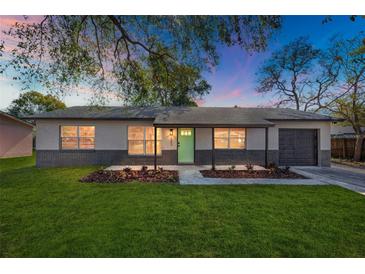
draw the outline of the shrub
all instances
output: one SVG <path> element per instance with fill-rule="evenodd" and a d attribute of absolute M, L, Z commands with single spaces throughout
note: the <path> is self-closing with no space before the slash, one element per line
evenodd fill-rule
<path fill-rule="evenodd" d="M 267 167 L 270 171 L 272 173 L 280 173 L 281 171 L 279 167 L 278 167 L 276 163 L 272 162 L 270 163 L 269 163 Z"/>
<path fill-rule="evenodd" d="M 123 170 L 124 172 L 129 173 L 131 172 L 131 168 L 129 167 L 125 167 Z"/>
<path fill-rule="evenodd" d="M 254 171 L 254 167 L 253 164 L 249 163 L 248 163 L 244 166 L 246 166 L 248 172 L 251 173 Z"/>
<path fill-rule="evenodd" d="M 269 169 L 274 169 L 278 168 L 277 164 L 273 162 L 270 162 L 267 167 Z"/>
<path fill-rule="evenodd" d="M 146 165 L 143 165 L 141 168 L 142 173 L 143 172 L 147 172 L 148 168 Z"/>
<path fill-rule="evenodd" d="M 236 166 L 234 165 L 233 165 L 227 169 L 230 171 L 231 171 L 235 170 Z"/>

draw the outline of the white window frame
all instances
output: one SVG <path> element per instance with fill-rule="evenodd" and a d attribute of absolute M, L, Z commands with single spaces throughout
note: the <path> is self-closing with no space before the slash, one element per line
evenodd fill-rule
<path fill-rule="evenodd" d="M 153 153 L 149 154 L 146 153 L 147 141 L 153 141 L 154 143 L 154 139 L 146 139 L 146 128 L 154 128 L 154 130 L 158 130 L 160 128 L 156 128 L 152 126 L 147 126 L 130 125 L 127 129 L 127 145 L 128 155 L 135 156 L 153 156 L 154 154 L 154 150 Z M 143 140 L 139 140 L 135 139 L 136 140 L 130 140 L 129 137 L 129 128 L 131 127 L 142 127 L 143 129 Z M 131 141 L 142 141 L 143 143 L 143 153 L 130 153 L 129 149 L 130 145 L 129 142 Z M 161 130 L 161 137 L 160 141 L 158 138 L 156 141 L 156 145 L 157 147 L 157 142 L 161 141 L 160 146 L 162 146 L 162 128 Z M 161 155 L 162 153 L 162 147 L 161 148 L 161 152 L 159 152 L 157 151 L 156 155 Z M 156 135 L 157 137 L 157 134 L 154 134 L 154 136 Z M 158 148 L 154 148 L 155 150 Z"/>
<path fill-rule="evenodd" d="M 228 144 L 227 148 L 217 148 L 215 145 L 215 140 L 218 139 L 226 139 L 221 137 L 216 137 L 215 134 L 215 129 L 216 129 L 215 127 L 213 131 L 214 133 L 214 149 L 219 150 L 229 149 L 230 150 L 244 150 L 246 149 L 247 139 L 247 128 L 238 128 L 240 129 L 244 129 L 244 139 L 243 148 L 231 148 L 230 144 L 231 142 L 231 138 L 230 133 L 231 129 L 238 129 L 236 128 L 225 128 L 223 129 L 228 129 L 228 135 L 227 140 L 228 138 Z"/>
<path fill-rule="evenodd" d="M 60 143 L 59 141 L 60 150 L 95 150 L 96 142 L 96 137 L 95 139 L 96 133 L 96 126 L 94 125 L 60 125 L 59 130 L 59 137 Z M 77 136 L 75 137 L 63 137 L 62 134 L 62 127 L 77 127 Z M 76 138 L 77 140 L 77 148 L 63 148 L 62 143 L 62 139 L 65 138 Z M 92 137 L 82 137 L 80 136 L 80 132 L 79 128 L 81 127 L 94 127 L 94 136 Z M 93 138 L 94 140 L 94 147 L 92 148 L 80 148 L 80 138 Z"/>

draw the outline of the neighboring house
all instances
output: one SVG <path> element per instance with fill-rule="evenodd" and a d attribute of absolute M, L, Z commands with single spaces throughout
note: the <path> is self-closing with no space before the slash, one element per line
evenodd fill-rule
<path fill-rule="evenodd" d="M 160 165 L 191 164 L 199 165 L 204 164 L 240 164 L 249 163 L 263 165 L 273 162 L 282 165 L 311 165 L 330 166 L 330 123 L 336 120 L 328 116 L 288 109 L 260 108 L 187 107 L 87 107 L 72 107 L 62 110 L 57 110 L 32 116 L 36 121 L 37 132 L 36 145 L 38 167 L 89 165 L 95 164 L 106 165 L 116 164 L 129 165 L 151 164 Z M 155 156 L 155 143 L 157 147 Z"/>
<path fill-rule="evenodd" d="M 338 158 L 353 159 L 354 154 L 356 139 L 355 133 L 352 126 L 341 126 L 331 125 L 331 154 L 333 158 Z M 365 159 L 365 139 L 363 142 L 363 148 L 361 158 L 363 162 Z M 365 127 L 361 127 L 362 131 L 365 131 Z"/>
<path fill-rule="evenodd" d="M 355 134 L 354 130 L 352 126 L 343 126 L 331 125 L 331 138 L 342 138 L 355 139 Z M 365 127 L 361 127 L 361 131 L 365 131 Z"/>
<path fill-rule="evenodd" d="M 26 156 L 32 156 L 33 140 L 33 125 L 32 125 L 17 118 L 6 113 L 0 111 L 0 158 L 4 158 Z"/>

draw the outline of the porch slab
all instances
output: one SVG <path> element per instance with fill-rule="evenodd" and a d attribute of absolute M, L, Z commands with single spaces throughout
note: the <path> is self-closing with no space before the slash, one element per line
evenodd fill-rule
<path fill-rule="evenodd" d="M 211 169 L 211 165 L 158 165 L 158 167 L 161 167 L 166 170 L 175 170 L 179 171 L 196 170 L 209 170 Z M 115 171 L 122 170 L 127 167 L 131 168 L 133 170 L 139 170 L 141 169 L 143 165 L 115 165 L 105 168 L 105 170 L 111 170 Z M 216 165 L 216 170 L 227 170 L 233 166 L 231 165 Z M 235 170 L 247 170 L 246 166 L 244 165 L 235 165 Z M 253 168 L 255 170 L 265 170 L 265 168 L 261 166 L 257 165 L 254 165 Z M 154 165 L 146 165 L 148 169 L 154 169 Z"/>

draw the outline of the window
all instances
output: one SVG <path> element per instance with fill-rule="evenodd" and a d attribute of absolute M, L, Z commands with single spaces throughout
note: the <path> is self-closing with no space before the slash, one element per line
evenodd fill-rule
<path fill-rule="evenodd" d="M 132 126 L 128 126 L 128 153 L 132 155 L 154 155 L 154 127 Z M 161 154 L 161 128 L 157 128 L 157 154 Z"/>
<path fill-rule="evenodd" d="M 214 131 L 214 147 L 217 149 L 244 149 L 245 147 L 245 128 L 215 128 Z"/>
<path fill-rule="evenodd" d="M 190 129 L 181 129 L 180 133 L 182 137 L 183 136 L 191 136 L 192 134 L 192 130 Z"/>
<path fill-rule="evenodd" d="M 61 149 L 94 149 L 95 147 L 95 126 L 61 126 Z"/>

